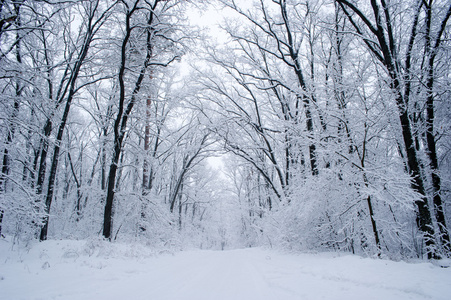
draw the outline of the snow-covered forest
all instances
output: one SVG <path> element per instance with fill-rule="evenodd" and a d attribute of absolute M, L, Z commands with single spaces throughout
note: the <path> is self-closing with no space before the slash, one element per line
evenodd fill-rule
<path fill-rule="evenodd" d="M 447 0 L 213 0 L 5 0 L 0 2 L 0 238 L 23 244 L 40 240 L 86 240 L 100 237 L 110 242 L 139 243 L 155 249 L 229 249 L 262 246 L 297 251 L 335 251 L 388 259 L 445 258 L 451 254 L 449 228 L 451 221 L 451 1 Z"/>

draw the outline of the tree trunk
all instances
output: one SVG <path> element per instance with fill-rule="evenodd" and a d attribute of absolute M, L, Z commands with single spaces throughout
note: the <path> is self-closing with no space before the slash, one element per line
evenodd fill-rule
<path fill-rule="evenodd" d="M 402 133 L 407 155 L 408 168 L 413 179 L 412 184 L 412 188 L 420 194 L 421 198 L 415 201 L 415 203 L 418 209 L 417 214 L 417 226 L 425 235 L 425 243 L 428 248 L 428 258 L 433 258 L 435 255 L 435 250 L 433 249 L 435 246 L 433 225 L 426 195 L 423 180 L 421 176 L 420 167 L 416 152 L 408 114 L 405 108 L 404 102 L 400 100 L 401 95 L 398 95 L 397 101 L 400 121 L 402 128 Z"/>
<path fill-rule="evenodd" d="M 432 1 L 430 1 L 426 6 L 426 52 L 428 57 L 427 78 L 426 86 L 427 88 L 426 111 L 426 129 L 427 153 L 430 163 L 432 181 L 433 195 L 432 194 L 436 219 L 440 235 L 440 240 L 445 252 L 450 253 L 451 249 L 450 238 L 447 228 L 442 199 L 441 198 L 441 181 L 439 173 L 439 169 L 437 156 L 436 143 L 434 135 L 434 93 L 433 89 L 434 85 L 434 63 L 437 52 L 441 42 L 441 37 L 445 29 L 447 22 L 451 15 L 451 5 L 450 5 L 446 15 L 442 22 L 433 46 L 431 39 Z"/>
<path fill-rule="evenodd" d="M 148 189 L 149 191 L 149 183 L 150 181 L 149 176 L 150 176 L 148 156 L 149 154 L 151 138 L 151 124 L 150 126 L 151 111 L 152 99 L 150 95 L 148 95 L 146 100 L 145 125 L 144 148 L 144 159 L 143 166 L 142 187 L 143 193 L 144 195 Z M 151 81 L 152 79 L 152 74 L 149 76 Z"/>
<path fill-rule="evenodd" d="M 142 231 L 147 231 L 144 225 L 146 217 L 147 205 L 147 200 L 145 196 L 150 192 L 151 188 L 152 174 L 151 167 L 149 167 L 149 154 L 151 139 L 151 126 L 150 122 L 151 116 L 152 96 L 148 94 L 146 101 L 145 124 L 144 149 L 143 173 L 142 178 L 142 188 L 141 186 L 143 196 L 141 206 L 141 212 L 140 216 L 141 220 L 139 228 Z M 152 70 L 149 76 L 150 80 L 152 80 Z"/>
<path fill-rule="evenodd" d="M 362 36 L 362 31 L 346 8 L 347 7 L 356 13 L 368 29 L 374 35 L 367 39 L 364 36 L 364 41 L 368 48 L 385 67 L 391 81 L 389 85 L 395 96 L 395 102 L 397 106 L 398 112 L 404 144 L 407 155 L 407 163 L 412 180 L 412 189 L 421 194 L 420 199 L 416 200 L 415 203 L 418 209 L 416 219 L 418 228 L 424 235 L 424 241 L 427 248 L 427 254 L 428 258 L 433 258 L 437 257 L 434 236 L 434 231 L 430 212 L 425 191 L 424 184 L 416 151 L 407 107 L 408 99 L 404 97 L 409 95 L 410 91 L 406 91 L 403 96 L 402 86 L 400 82 L 403 78 L 400 74 L 401 70 L 396 48 L 389 9 L 385 1 L 381 1 L 382 5 L 383 15 L 381 13 L 380 8 L 376 0 L 371 0 L 371 5 L 376 25 L 373 25 L 371 21 L 358 8 L 348 1 L 344 0 L 336 0 L 340 5 L 358 34 Z M 418 19 L 415 19 L 409 44 L 413 44 L 416 35 L 415 28 Z M 406 66 L 410 68 L 410 54 L 408 50 L 406 62 Z M 378 41 L 376 47 L 370 40 Z M 405 71 L 409 75 L 410 69 Z M 383 22 L 385 16 L 385 27 Z"/>
<path fill-rule="evenodd" d="M 22 89 L 19 79 L 16 79 L 15 86 L 15 95 L 12 113 L 3 155 L 2 168 L 0 176 L 0 194 L 6 192 L 6 179 L 9 174 L 10 170 L 10 163 L 11 163 L 9 150 L 9 146 L 12 144 L 15 133 L 16 126 L 14 122 L 17 117 L 19 113 L 20 101 Z M 16 31 L 16 60 L 19 65 L 22 64 L 21 47 L 19 31 Z M 20 28 L 21 24 L 20 17 L 20 9 L 22 2 L 20 1 L 14 4 L 14 8 L 16 16 L 15 21 L 17 28 Z M 4 208 L 0 207 L 0 236 L 1 238 L 3 216 L 4 214 Z"/>
<path fill-rule="evenodd" d="M 43 241 L 47 239 L 49 216 L 52 201 L 54 192 L 54 187 L 59 159 L 59 154 L 63 136 L 72 102 L 76 92 L 75 87 L 81 67 L 88 53 L 89 48 L 94 35 L 93 19 L 98 6 L 98 1 L 92 9 L 88 18 L 87 30 L 84 41 L 77 60 L 75 64 L 68 83 L 69 87 L 69 90 L 64 111 L 61 120 L 56 139 L 50 172 L 48 182 L 46 199 L 45 204 L 45 212 L 46 216 L 44 217 L 43 224 L 40 235 L 40 241 Z"/>
<path fill-rule="evenodd" d="M 54 187 L 57 171 L 59 160 L 59 154 L 61 146 L 63 135 L 69 114 L 70 109 L 71 105 L 75 92 L 75 85 L 80 67 L 81 63 L 86 55 L 86 53 L 79 61 L 78 67 L 76 66 L 74 71 L 73 80 L 71 83 L 71 88 L 68 96 L 56 139 L 50 172 L 49 175 L 45 205 L 45 212 L 46 216 L 44 217 L 43 224 L 40 235 L 40 241 L 43 241 L 47 239 L 47 235 L 50 210 L 54 192 Z M 87 53 L 87 47 L 86 50 Z"/>
<path fill-rule="evenodd" d="M 152 47 L 151 42 L 152 38 L 152 34 L 150 26 L 153 21 L 155 10 L 160 0 L 156 0 L 149 8 L 149 14 L 147 22 L 149 28 L 147 32 L 146 47 L 147 53 L 137 79 L 129 102 L 124 111 L 125 99 L 125 75 L 128 47 L 132 29 L 131 24 L 131 19 L 134 13 L 141 8 L 138 5 L 140 1 L 136 0 L 132 8 L 125 4 L 126 8 L 125 27 L 125 35 L 121 47 L 121 60 L 118 78 L 120 88 L 119 103 L 119 107 L 114 126 L 114 149 L 112 161 L 109 171 L 107 187 L 107 194 L 104 213 L 103 233 L 103 237 L 111 241 L 113 214 L 113 209 L 115 190 L 115 184 L 119 158 L 121 154 L 123 141 L 125 134 L 128 119 L 135 104 L 151 59 L 152 55 Z"/>
<path fill-rule="evenodd" d="M 107 191 L 105 207 L 104 212 L 103 235 L 105 238 L 111 241 L 112 228 L 113 212 L 113 202 L 115 193 L 114 189 L 116 181 L 116 177 L 119 159 L 120 153 L 120 145 L 119 141 L 115 141 L 112 163 L 111 162 L 108 175 L 107 186 Z"/>

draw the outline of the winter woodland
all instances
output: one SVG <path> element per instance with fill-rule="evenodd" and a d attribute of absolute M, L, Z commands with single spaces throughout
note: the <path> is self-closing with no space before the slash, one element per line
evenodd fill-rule
<path fill-rule="evenodd" d="M 24 243 L 35 240 L 104 238 L 109 241 L 138 241 L 151 247 L 218 249 L 266 246 L 301 251 L 337 251 L 392 259 L 415 258 L 442 258 L 450 255 L 451 191 L 451 2 L 447 0 L 213 0 L 5 0 L 0 2 L 0 236 Z"/>

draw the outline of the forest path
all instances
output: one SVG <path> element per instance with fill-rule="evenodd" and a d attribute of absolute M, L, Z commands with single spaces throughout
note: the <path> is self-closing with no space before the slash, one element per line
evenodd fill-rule
<path fill-rule="evenodd" d="M 425 262 L 417 263 L 394 262 L 376 259 L 364 259 L 356 256 L 330 253 L 291 255 L 257 248 L 222 251 L 186 251 L 172 255 L 142 256 L 142 251 L 127 245 L 118 250 L 118 245 L 108 244 L 92 248 L 82 245 L 82 241 L 49 241 L 34 246 L 25 252 L 12 251 L 0 243 L 0 299 L 17 300 L 51 299 L 136 300 L 241 300 L 341 299 L 451 299 L 451 268 L 441 268 Z"/>

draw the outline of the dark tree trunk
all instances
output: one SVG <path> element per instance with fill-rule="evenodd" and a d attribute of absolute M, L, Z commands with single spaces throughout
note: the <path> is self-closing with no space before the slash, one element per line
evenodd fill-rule
<path fill-rule="evenodd" d="M 362 31 L 346 8 L 347 7 L 356 13 L 366 26 L 373 36 L 369 39 L 363 39 L 368 48 L 385 67 L 391 80 L 390 87 L 394 94 L 398 112 L 405 149 L 407 156 L 407 163 L 412 180 L 412 188 L 421 195 L 419 199 L 415 201 L 418 210 L 416 218 L 418 229 L 423 232 L 428 258 L 436 258 L 436 246 L 434 238 L 434 231 L 430 211 L 428 205 L 424 184 L 417 155 L 407 107 L 409 98 L 404 98 L 410 94 L 410 90 L 402 92 L 402 86 L 400 82 L 404 78 L 400 75 L 401 69 L 397 55 L 397 48 L 396 48 L 389 9 L 386 2 L 382 0 L 382 14 L 379 5 L 376 0 L 371 0 L 371 6 L 376 24 L 374 25 L 367 16 L 360 11 L 357 7 L 347 0 L 336 0 L 340 5 L 358 34 L 362 35 Z M 415 38 L 418 19 L 416 16 L 412 29 L 406 61 L 406 67 L 410 67 L 410 50 Z M 374 39 L 378 40 L 376 45 L 369 41 Z M 410 69 L 404 71 L 410 75 Z"/>
<path fill-rule="evenodd" d="M 293 69 L 297 79 L 302 95 L 297 96 L 302 102 L 304 107 L 306 120 L 306 127 L 308 134 L 308 138 L 312 140 L 309 146 L 309 155 L 311 172 L 314 177 L 319 174 L 317 163 L 316 145 L 313 140 L 314 129 L 313 126 L 313 120 L 311 108 L 311 101 L 314 101 L 314 95 L 312 95 L 307 87 L 299 60 L 300 58 L 295 44 L 286 9 L 286 1 L 280 1 L 279 4 L 284 27 L 285 27 L 286 33 L 287 44 L 289 49 L 289 56 L 292 62 L 287 64 Z M 312 96 L 310 101 L 309 96 L 310 95 Z M 283 52 L 282 55 L 287 56 Z"/>
<path fill-rule="evenodd" d="M 102 136 L 103 138 L 101 148 L 101 187 L 102 191 L 106 189 L 106 150 L 107 142 L 106 140 L 108 132 L 107 125 L 105 124 L 103 129 L 102 132 Z"/>
<path fill-rule="evenodd" d="M 151 140 L 151 118 L 152 96 L 148 94 L 146 101 L 145 124 L 144 149 L 143 176 L 142 174 L 142 194 L 143 196 L 141 206 L 141 212 L 140 216 L 141 220 L 139 228 L 142 232 L 147 230 L 144 224 L 146 219 L 146 213 L 147 209 L 148 201 L 146 197 L 150 192 L 152 187 L 152 182 L 153 172 L 152 168 L 149 164 L 149 155 Z M 156 141 L 155 147 L 152 152 L 152 159 L 156 158 L 155 157 L 158 145 L 158 135 L 155 137 Z M 149 77 L 152 82 L 153 77 L 151 69 Z M 158 123 L 158 127 L 160 126 Z"/>
<path fill-rule="evenodd" d="M 46 215 L 43 221 L 43 225 L 41 229 L 40 240 L 43 241 L 47 239 L 48 223 L 50 210 L 54 192 L 54 185 L 56 177 L 59 160 L 59 154 L 61 147 L 62 140 L 70 109 L 73 98 L 75 94 L 75 85 L 82 62 L 86 55 L 89 45 L 87 45 L 85 49 L 84 55 L 80 58 L 79 62 L 75 68 L 73 78 L 63 114 L 56 138 L 56 142 L 53 155 L 51 167 L 49 175 L 45 205 L 45 213 Z"/>
<path fill-rule="evenodd" d="M 146 102 L 145 125 L 144 148 L 144 156 L 145 154 L 143 165 L 142 189 L 144 195 L 149 189 L 149 184 L 150 180 L 149 177 L 150 173 L 148 157 L 150 148 L 151 136 L 151 127 L 150 123 L 151 113 L 151 109 L 152 101 L 151 96 L 147 96 Z M 152 76 L 149 77 L 152 79 Z"/>
<path fill-rule="evenodd" d="M 132 30 L 131 23 L 131 19 L 134 13 L 139 9 L 138 5 L 140 1 L 136 0 L 132 8 L 125 4 L 127 11 L 125 21 L 125 35 L 121 47 L 121 60 L 118 78 L 120 88 L 119 103 L 119 107 L 113 129 L 114 131 L 114 148 L 112 160 L 109 170 L 107 189 L 107 193 L 104 214 L 103 233 L 103 237 L 111 241 L 113 216 L 113 208 L 115 192 L 115 184 L 118 167 L 119 157 L 121 156 L 122 146 L 125 134 L 128 119 L 135 104 L 147 70 L 149 66 L 152 53 L 152 47 L 151 43 L 152 35 L 150 27 L 153 21 L 155 10 L 160 0 L 156 0 L 149 8 L 149 14 L 147 22 L 149 28 L 147 32 L 146 47 L 147 53 L 137 79 L 129 102 L 125 109 L 125 80 L 124 78 L 126 67 L 128 45 Z"/>
<path fill-rule="evenodd" d="M 81 186 L 82 184 L 82 170 L 80 170 L 80 175 L 78 178 L 76 172 L 70 153 L 68 152 L 67 156 L 72 174 L 73 177 L 76 184 L 77 192 L 77 199 L 75 205 L 76 222 L 79 222 L 82 216 L 82 202 L 81 204 L 82 196 Z M 81 152 L 80 157 L 82 157 L 83 145 L 82 147 L 81 145 Z M 82 164 L 82 158 L 81 159 L 81 166 Z"/>
<path fill-rule="evenodd" d="M 433 202 L 435 209 L 435 214 L 440 235 L 440 240 L 445 252 L 450 253 L 451 249 L 450 238 L 446 225 L 446 221 L 444 213 L 443 202 L 441 198 L 441 180 L 439 174 L 439 170 L 435 138 L 434 135 L 434 93 L 433 89 L 434 85 L 434 63 L 437 52 L 442 40 L 441 38 L 446 26 L 447 22 L 451 15 L 451 4 L 449 7 L 447 13 L 442 21 L 441 26 L 436 36 L 434 44 L 432 46 L 431 35 L 432 7 L 432 1 L 429 1 L 426 6 L 426 53 L 428 54 L 427 81 L 426 85 L 427 89 L 426 110 L 426 130 L 427 152 L 430 162 L 433 193 Z"/>
<path fill-rule="evenodd" d="M 179 204 L 178 211 L 178 218 L 179 216 L 178 223 L 179 231 L 183 230 L 182 229 L 182 211 L 183 205 L 182 201 L 183 195 L 183 183 L 180 189 L 180 192 L 178 196 L 179 201 L 178 206 Z"/>
<path fill-rule="evenodd" d="M 15 120 L 19 114 L 20 100 L 22 89 L 19 79 L 16 79 L 15 86 L 15 95 L 12 114 L 8 130 L 7 139 L 5 145 L 3 156 L 2 164 L 2 168 L 0 176 L 0 193 L 6 193 L 6 181 L 10 171 L 10 166 L 11 162 L 9 150 L 9 147 L 12 143 L 14 138 L 16 126 L 15 124 Z M 16 43 L 15 47 L 16 53 L 16 60 L 19 65 L 22 64 L 21 47 L 20 38 L 21 40 L 19 29 L 16 33 Z M 20 8 L 23 2 L 19 1 L 14 4 L 14 8 L 16 16 L 14 20 L 15 20 L 15 25 L 19 28 L 21 27 L 20 14 Z M 1 238 L 3 216 L 4 214 L 4 208 L 0 207 L 0 236 Z M 2 26 L 4 26 L 0 25 L 0 30 Z"/>
<path fill-rule="evenodd" d="M 114 190 L 119 159 L 120 153 L 120 147 L 119 142 L 115 142 L 113 155 L 112 162 L 109 169 L 107 184 L 107 192 L 104 213 L 103 235 L 106 239 L 111 240 L 112 230 L 113 206 L 113 202 L 115 193 Z"/>
<path fill-rule="evenodd" d="M 40 154 L 39 165 L 37 181 L 36 186 L 37 190 L 37 194 L 42 194 L 43 184 L 45 179 L 46 167 L 49 143 L 48 144 L 48 139 L 51 133 L 52 129 L 52 123 L 50 119 L 47 119 L 46 124 L 44 128 L 43 136 L 41 139 L 41 145 Z"/>
<path fill-rule="evenodd" d="M 84 41 L 77 60 L 72 71 L 68 85 L 69 91 L 67 96 L 66 103 L 59 127 L 56 139 L 50 172 L 49 175 L 45 205 L 45 212 L 46 216 L 44 217 L 43 224 L 40 235 L 40 240 L 43 241 L 47 239 L 49 216 L 51 206 L 54 192 L 54 187 L 59 159 L 59 154 L 63 136 L 72 102 L 76 92 L 75 87 L 81 67 L 88 53 L 89 48 L 95 32 L 94 28 L 97 24 L 97 22 L 93 23 L 94 16 L 98 6 L 98 2 L 94 3 L 88 19 L 87 30 Z"/>
<path fill-rule="evenodd" d="M 421 176 L 420 167 L 416 152 L 408 114 L 404 107 L 404 103 L 399 99 L 402 95 L 398 95 L 397 103 L 400 114 L 399 116 L 402 128 L 402 133 L 407 155 L 407 162 L 410 173 L 413 177 L 412 188 L 419 193 L 422 197 L 414 202 L 416 203 L 418 209 L 417 216 L 417 226 L 425 235 L 425 243 L 428 248 L 432 248 L 428 252 L 429 259 L 430 258 L 435 255 L 430 252 L 435 245 L 434 238 L 433 240 L 434 232 L 431 216 L 424 187 L 423 180 Z"/>
<path fill-rule="evenodd" d="M 18 114 L 19 110 L 19 99 L 20 93 L 17 85 L 16 90 L 16 97 L 14 101 L 13 113 L 12 113 L 10 126 L 8 132 L 7 138 L 3 155 L 2 168 L 0 176 L 0 193 L 6 193 L 6 185 L 7 177 L 10 171 L 10 160 L 9 147 L 12 143 L 15 132 L 15 127 L 14 120 Z M 4 212 L 4 208 L 0 207 L 0 238 L 2 231 L 2 223 Z"/>

